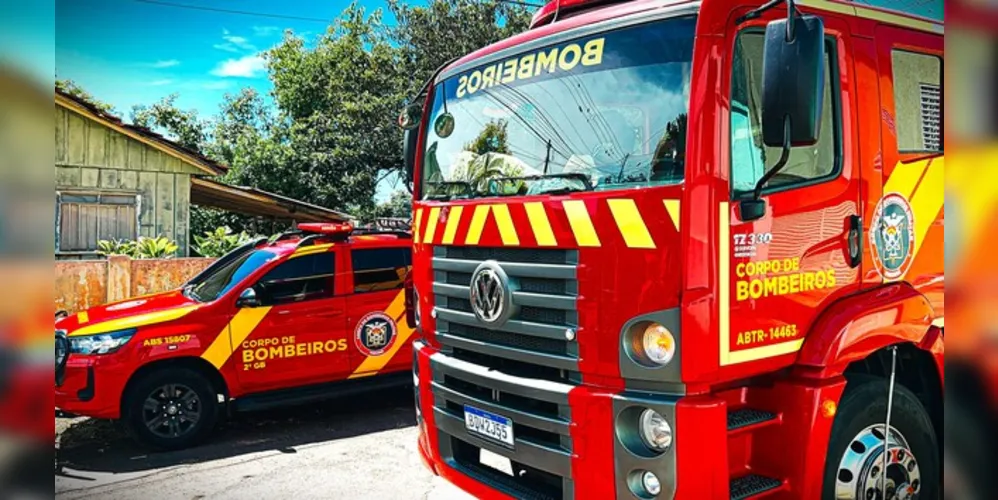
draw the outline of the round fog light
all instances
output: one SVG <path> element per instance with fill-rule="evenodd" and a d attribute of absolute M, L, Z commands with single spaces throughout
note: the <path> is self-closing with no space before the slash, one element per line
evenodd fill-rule
<path fill-rule="evenodd" d="M 645 471 L 641 476 L 642 486 L 647 493 L 652 496 L 658 495 L 661 491 L 661 484 L 659 478 L 653 473 L 649 471 Z"/>
<path fill-rule="evenodd" d="M 645 444 L 654 451 L 666 451 L 671 445 L 673 436 L 671 427 L 664 417 L 653 409 L 646 409 L 641 414 L 639 420 L 640 435 Z"/>
<path fill-rule="evenodd" d="M 646 327 L 642 335 L 641 344 L 642 350 L 646 358 L 653 363 L 660 365 L 666 365 L 673 359 L 676 349 L 676 344 L 675 339 L 670 331 L 662 325 L 653 323 Z"/>

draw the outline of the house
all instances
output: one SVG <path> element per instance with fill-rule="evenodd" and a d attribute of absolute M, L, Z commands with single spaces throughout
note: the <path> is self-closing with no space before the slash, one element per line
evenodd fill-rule
<path fill-rule="evenodd" d="M 164 236 L 178 243 L 180 256 L 189 254 L 190 193 L 193 176 L 214 177 L 224 173 L 226 168 L 195 151 L 187 149 L 145 128 L 123 123 L 120 119 L 102 112 L 93 104 L 55 89 L 55 163 L 56 197 L 55 251 L 57 258 L 84 258 L 96 256 L 97 242 L 103 239 L 135 239 L 141 236 Z"/>
<path fill-rule="evenodd" d="M 254 226 L 261 233 L 270 233 L 291 227 L 298 222 L 340 222 L 353 220 L 350 215 L 251 187 L 227 185 L 216 178 L 227 172 L 227 167 L 145 128 L 125 123 L 117 117 L 105 113 L 91 103 L 55 88 L 55 177 L 56 181 L 55 256 L 60 260 L 98 258 L 98 240 L 134 240 L 141 236 L 149 237 L 164 236 L 178 243 L 178 256 L 190 256 L 190 209 L 192 204 L 220 209 L 253 217 Z"/>

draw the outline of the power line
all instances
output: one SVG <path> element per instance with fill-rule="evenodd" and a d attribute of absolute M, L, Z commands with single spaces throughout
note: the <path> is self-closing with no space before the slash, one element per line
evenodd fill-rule
<path fill-rule="evenodd" d="M 542 4 L 538 4 L 527 2 L 520 1 L 516 0 L 497 0 L 501 3 L 505 3 L 517 5 L 525 7 L 530 7 L 539 8 L 545 6 Z"/>
<path fill-rule="evenodd" d="M 292 20 L 318 22 L 328 24 L 333 20 L 311 17 L 298 16 L 267 13 L 228 9 L 215 8 L 196 5 L 182 4 L 156 0 L 132 0 L 135 2 L 170 7 L 213 12 L 252 16 Z M 505 1 L 513 1 L 511 0 L 502 0 Z"/>

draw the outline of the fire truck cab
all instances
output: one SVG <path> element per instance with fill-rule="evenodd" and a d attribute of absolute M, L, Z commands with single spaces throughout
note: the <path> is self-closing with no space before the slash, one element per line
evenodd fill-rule
<path fill-rule="evenodd" d="M 283 234 L 272 241 L 265 238 L 248 243 L 220 258 L 178 290 L 130 299 L 71 314 L 56 321 L 56 407 L 68 413 L 108 419 L 121 419 L 138 440 L 153 447 L 174 449 L 192 446 L 208 436 L 222 414 L 223 399 L 231 410 L 255 410 L 410 383 L 411 329 L 405 319 L 403 286 L 411 266 L 411 236 L 406 232 L 362 232 L 345 223 L 299 224 L 299 230 Z"/>
<path fill-rule="evenodd" d="M 480 498 L 713 498 L 939 498 L 941 475 L 944 277 L 943 268 L 942 3 L 923 6 L 925 12 L 904 12 L 893 2 L 662 0 L 607 2 L 556 0 L 538 11 L 529 30 L 444 65 L 400 117 L 414 190 L 413 261 L 410 321 L 417 328 L 414 363 L 420 453 L 430 470 Z"/>

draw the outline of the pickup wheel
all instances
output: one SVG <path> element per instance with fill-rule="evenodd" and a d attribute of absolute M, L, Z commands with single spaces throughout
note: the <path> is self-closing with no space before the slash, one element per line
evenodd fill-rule
<path fill-rule="evenodd" d="M 874 500 L 935 500 L 940 498 L 941 484 L 940 452 L 930 417 L 914 394 L 899 384 L 895 385 L 889 433 L 884 433 L 888 399 L 888 382 L 882 379 L 870 379 L 847 389 L 840 403 L 831 434 L 825 468 L 822 497 L 827 500 L 841 499 Z M 887 468 L 883 468 L 885 441 L 888 449 Z M 886 497 L 881 491 L 886 476 Z"/>
<path fill-rule="evenodd" d="M 191 369 L 159 369 L 141 377 L 130 390 L 124 403 L 124 418 L 126 426 L 136 440 L 147 446 L 168 450 L 187 448 L 203 442 L 214 428 L 219 416 L 219 408 L 216 392 L 209 381 L 202 375 Z"/>

